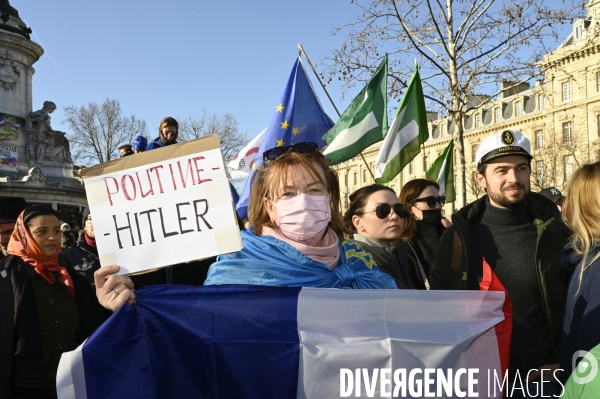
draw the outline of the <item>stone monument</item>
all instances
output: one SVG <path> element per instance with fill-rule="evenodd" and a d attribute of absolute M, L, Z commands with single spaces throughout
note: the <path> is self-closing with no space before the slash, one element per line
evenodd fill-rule
<path fill-rule="evenodd" d="M 68 140 L 64 132 L 54 130 L 51 124 L 51 114 L 57 107 L 52 101 L 45 101 L 41 109 L 33 111 L 32 100 L 32 77 L 34 73 L 33 64 L 43 55 L 43 48 L 30 40 L 31 30 L 20 18 L 17 10 L 9 4 L 9 0 L 0 0 L 0 196 L 22 196 L 30 203 L 36 203 L 50 206 L 61 214 L 63 221 L 81 225 L 81 215 L 87 206 L 85 191 L 81 179 L 75 176 L 73 172 L 74 168 Z"/>

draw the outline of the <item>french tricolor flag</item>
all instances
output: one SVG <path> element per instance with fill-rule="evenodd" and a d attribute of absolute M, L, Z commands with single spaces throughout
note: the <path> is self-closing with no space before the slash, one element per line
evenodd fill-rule
<path fill-rule="evenodd" d="M 146 287 L 136 292 L 137 303 L 119 310 L 75 351 L 63 354 L 57 378 L 58 398 L 295 398 L 383 397 L 388 396 L 425 397 L 425 392 L 443 392 L 442 397 L 459 397 L 477 391 L 479 397 L 503 397 L 500 388 L 495 395 L 488 393 L 495 373 L 501 379 L 508 360 L 512 317 L 505 293 L 494 291 L 476 291 L 350 290 L 245 286 L 167 286 Z M 446 386 L 437 387 L 441 383 L 434 371 L 446 378 Z"/>

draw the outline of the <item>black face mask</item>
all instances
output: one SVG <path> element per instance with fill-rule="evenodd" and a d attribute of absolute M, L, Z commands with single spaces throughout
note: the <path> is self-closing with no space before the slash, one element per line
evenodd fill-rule
<path fill-rule="evenodd" d="M 431 210 L 422 210 L 422 222 L 432 226 L 438 226 L 441 224 L 442 216 L 442 209 L 435 209 Z"/>

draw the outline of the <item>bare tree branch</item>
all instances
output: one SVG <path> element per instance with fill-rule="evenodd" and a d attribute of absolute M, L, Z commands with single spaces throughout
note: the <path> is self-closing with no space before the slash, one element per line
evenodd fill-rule
<path fill-rule="evenodd" d="M 578 0 L 566 0 L 562 2 L 547 2 L 527 0 L 354 0 L 360 11 L 357 20 L 333 30 L 334 35 L 345 35 L 344 43 L 324 59 L 324 80 L 329 83 L 335 78 L 344 82 L 344 87 L 348 88 L 369 79 L 373 71 L 372 66 L 387 52 L 390 76 L 388 89 L 392 98 L 398 98 L 404 89 L 412 71 L 412 58 L 417 57 L 420 61 L 420 68 L 426 101 L 437 111 L 449 116 L 454 127 L 457 185 L 462 194 L 459 198 L 459 207 L 465 204 L 468 184 L 464 154 L 464 122 L 467 111 L 484 106 L 499 94 L 501 81 L 524 82 L 540 75 L 541 71 L 538 65 L 547 51 L 544 41 L 557 38 L 560 24 L 582 15 L 575 11 L 583 4 Z M 468 99 L 490 89 L 490 85 L 495 93 L 490 93 L 477 104 L 472 105 Z"/>
<path fill-rule="evenodd" d="M 133 115 L 127 116 L 123 114 L 118 100 L 108 99 L 100 105 L 93 103 L 79 107 L 72 105 L 65 107 L 65 118 L 63 123 L 68 123 L 70 132 L 67 136 L 71 144 L 72 153 L 76 163 L 82 163 L 86 166 L 91 166 L 95 164 L 109 161 L 118 157 L 118 147 L 124 144 L 129 144 L 136 135 L 143 135 L 147 133 L 146 123 Z"/>
<path fill-rule="evenodd" d="M 189 117 L 185 119 L 181 119 L 177 118 L 179 122 L 179 138 L 182 140 L 190 140 L 203 137 L 214 134 L 218 134 L 222 153 L 226 163 L 235 157 L 239 151 L 247 142 L 246 132 L 239 132 L 239 125 L 235 117 L 229 113 L 220 116 L 216 114 L 208 114 L 204 109 L 200 118 Z"/>

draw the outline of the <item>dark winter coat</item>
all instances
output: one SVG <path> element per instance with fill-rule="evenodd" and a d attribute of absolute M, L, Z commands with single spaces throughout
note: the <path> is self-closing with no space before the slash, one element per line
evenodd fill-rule
<path fill-rule="evenodd" d="M 56 360 L 60 353 L 73 350 L 109 317 L 110 313 L 98 303 L 94 290 L 87 280 L 64 262 L 63 258 L 59 256 L 59 263 L 67 268 L 73 281 L 75 293 L 74 298 L 67 293 L 67 297 L 58 295 L 47 300 L 37 297 L 34 285 L 42 286 L 44 293 L 61 293 L 68 290 L 58 282 L 53 285 L 48 284 L 37 274 L 32 266 L 24 262 L 20 257 L 9 255 L 0 262 L 0 398 L 11 398 L 11 376 L 16 362 L 26 367 L 20 369 L 20 376 L 27 380 L 27 364 L 32 364 L 31 372 L 33 380 L 39 380 L 40 370 L 51 376 L 44 382 L 53 386 L 57 365 Z M 69 337 L 66 346 L 62 344 L 49 348 L 43 344 L 52 341 L 45 332 L 45 328 L 40 323 L 59 326 L 59 321 L 46 320 L 54 315 L 58 315 L 64 319 L 77 321 L 72 330 L 67 329 Z M 76 308 L 77 314 L 64 312 L 65 307 L 71 310 Z M 48 359 L 49 364 L 39 364 L 40 359 Z M 40 310 L 40 303 L 44 307 Z"/>
<path fill-rule="evenodd" d="M 586 262 L 595 261 L 585 269 L 580 285 L 580 277 L 583 256 L 574 251 L 570 244 L 565 247 L 563 260 L 565 268 L 574 271 L 570 281 L 564 311 L 564 320 L 562 330 L 561 357 L 561 369 L 562 367 L 561 380 L 566 381 L 572 372 L 573 355 L 579 350 L 588 351 L 600 344 L 600 258 L 593 260 L 600 252 L 600 243 L 596 243 L 596 247 L 589 254 Z"/>
<path fill-rule="evenodd" d="M 414 288 L 410 282 L 409 274 L 407 268 L 408 263 L 407 258 L 407 250 L 404 242 L 397 245 L 393 245 L 385 246 L 373 239 L 367 236 L 359 234 L 354 234 L 354 239 L 361 248 L 370 253 L 377 264 L 379 270 L 391 276 L 399 289 L 412 289 Z"/>
<path fill-rule="evenodd" d="M 537 229 L 537 243 L 535 260 L 552 352 L 553 362 L 559 363 L 560 353 L 560 340 L 564 301 L 567 287 L 566 271 L 561 267 L 560 256 L 561 250 L 566 244 L 570 235 L 569 230 L 563 222 L 560 212 L 553 202 L 540 194 L 531 192 L 528 198 L 527 209 Z M 470 233 L 471 228 L 476 219 L 484 212 L 488 200 L 487 195 L 461 209 L 452 216 L 453 225 L 448 228 L 441 239 L 434 267 L 431 273 L 431 289 L 479 290 L 478 276 L 482 274 L 483 263 L 474 266 L 469 257 L 472 252 L 470 245 L 471 240 Z M 459 248 L 461 254 L 456 254 L 458 262 L 453 262 L 454 248 Z M 477 266 L 480 270 L 470 270 Z M 460 241 L 455 243 L 455 237 Z"/>
<path fill-rule="evenodd" d="M 100 268 L 100 264 L 97 249 L 88 245 L 84 237 L 83 233 L 79 238 L 75 245 L 63 251 L 62 255 L 69 266 L 76 270 L 80 274 L 85 277 L 90 284 L 94 284 L 94 272 Z"/>
<path fill-rule="evenodd" d="M 412 287 L 423 290 L 426 288 L 419 266 L 419 262 L 422 265 L 425 275 L 429 278 L 435 261 L 442 233 L 445 229 L 440 223 L 440 227 L 431 226 L 422 222 L 418 222 L 417 227 L 413 236 L 406 244 L 411 246 L 406 248 L 407 258 L 408 263 L 407 268 Z"/>

